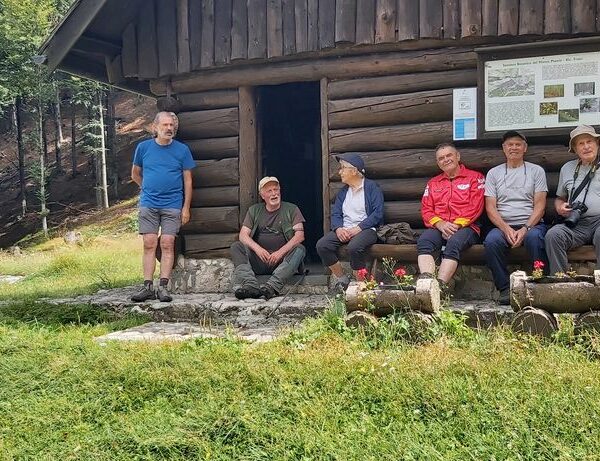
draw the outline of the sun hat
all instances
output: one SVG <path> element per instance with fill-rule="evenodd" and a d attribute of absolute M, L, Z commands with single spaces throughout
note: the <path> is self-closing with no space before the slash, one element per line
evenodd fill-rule
<path fill-rule="evenodd" d="M 591 126 L 587 125 L 580 125 L 573 129 L 570 133 L 569 152 L 574 153 L 576 152 L 573 148 L 573 142 L 576 137 L 585 134 L 589 135 L 595 138 L 599 138 L 600 134 L 596 133 L 595 129 Z"/>
<path fill-rule="evenodd" d="M 258 190 L 261 191 L 261 190 L 267 183 L 272 182 L 279 184 L 279 180 L 276 177 L 272 176 L 265 176 L 267 177 L 263 177 L 259 182 L 258 186 Z"/>

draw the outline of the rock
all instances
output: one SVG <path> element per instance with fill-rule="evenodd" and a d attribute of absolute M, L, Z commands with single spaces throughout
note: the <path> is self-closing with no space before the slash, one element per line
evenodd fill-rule
<path fill-rule="evenodd" d="M 9 247 L 8 252 L 13 256 L 18 257 L 22 256 L 22 252 L 19 246 L 16 245 L 14 246 Z"/>
<path fill-rule="evenodd" d="M 79 245 L 83 243 L 83 240 L 82 236 L 80 232 L 72 231 L 68 231 L 64 236 L 63 238 L 65 242 L 69 245 Z"/>

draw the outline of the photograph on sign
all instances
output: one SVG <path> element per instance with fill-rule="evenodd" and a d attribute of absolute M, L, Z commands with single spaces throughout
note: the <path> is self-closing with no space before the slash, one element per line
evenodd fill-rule
<path fill-rule="evenodd" d="M 599 125 L 600 121 L 600 52 L 579 53 L 489 61 L 485 62 L 484 73 L 484 131 L 503 131 L 513 129 L 531 129 L 574 126 L 580 124 Z"/>

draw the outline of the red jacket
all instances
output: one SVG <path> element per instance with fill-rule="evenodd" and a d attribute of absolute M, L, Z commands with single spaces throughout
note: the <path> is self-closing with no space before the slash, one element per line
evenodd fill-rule
<path fill-rule="evenodd" d="M 442 220 L 452 222 L 464 227 L 469 226 L 479 234 L 479 227 L 474 223 L 482 213 L 484 206 L 484 190 L 485 180 L 483 174 L 469 169 L 461 164 L 457 176 L 451 180 L 445 172 L 433 178 L 426 185 L 422 199 L 421 214 L 426 227 L 433 228 L 436 223 Z"/>

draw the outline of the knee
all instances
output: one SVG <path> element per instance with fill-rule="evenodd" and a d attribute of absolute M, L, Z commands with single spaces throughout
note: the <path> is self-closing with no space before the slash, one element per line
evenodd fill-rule
<path fill-rule="evenodd" d="M 596 249 L 600 248 L 600 227 L 598 227 L 595 231 L 594 233 L 592 242 L 594 246 Z"/>
<path fill-rule="evenodd" d="M 483 243 L 486 250 L 497 251 L 506 248 L 507 244 L 502 233 L 500 231 L 492 230 L 485 239 Z"/>
<path fill-rule="evenodd" d="M 144 250 L 155 250 L 158 244 L 158 236 L 154 234 L 145 234 L 143 237 L 143 246 Z"/>
<path fill-rule="evenodd" d="M 365 251 L 366 247 L 366 246 L 362 244 L 357 242 L 356 240 L 352 240 L 348 243 L 347 248 L 348 252 L 350 255 L 363 253 Z"/>
<path fill-rule="evenodd" d="M 328 252 L 333 251 L 333 249 L 329 243 L 327 236 L 324 236 L 318 240 L 316 244 L 316 249 L 318 254 L 323 254 L 323 252 Z"/>
<path fill-rule="evenodd" d="M 536 246 L 543 247 L 545 240 L 545 235 L 535 229 L 533 229 L 526 233 L 524 240 L 524 245 L 527 247 Z"/>
<path fill-rule="evenodd" d="M 230 251 L 241 251 L 244 249 L 244 245 L 238 240 L 231 244 L 230 249 Z"/>
<path fill-rule="evenodd" d="M 160 239 L 160 244 L 161 250 L 165 251 L 166 250 L 170 250 L 174 248 L 175 238 L 175 236 L 169 235 L 162 235 Z"/>
<path fill-rule="evenodd" d="M 306 255 L 306 249 L 303 244 L 302 246 L 301 244 L 294 249 L 294 253 L 301 256 L 303 259 Z"/>
<path fill-rule="evenodd" d="M 547 247 L 551 247 L 553 246 L 560 245 L 564 241 L 565 233 L 564 229 L 562 229 L 562 225 L 556 225 L 548 230 L 545 236 L 545 242 Z"/>

